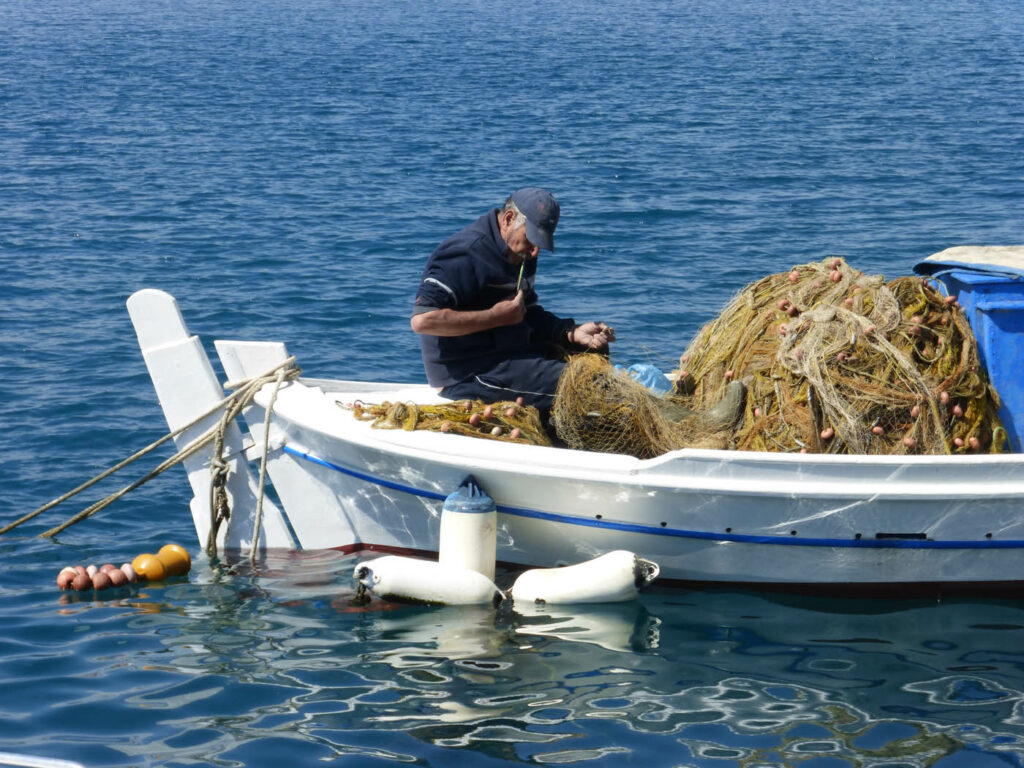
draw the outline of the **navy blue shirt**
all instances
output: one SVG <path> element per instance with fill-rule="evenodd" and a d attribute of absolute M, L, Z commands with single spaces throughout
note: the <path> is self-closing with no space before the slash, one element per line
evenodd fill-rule
<path fill-rule="evenodd" d="M 428 259 L 415 300 L 414 315 L 439 309 L 472 311 L 488 309 L 499 301 L 514 298 L 520 266 L 509 261 L 509 248 L 501 236 L 497 218 L 498 209 L 493 209 L 465 228 L 443 241 Z M 422 357 L 428 381 L 434 387 L 450 386 L 487 370 L 496 363 L 511 357 L 530 355 L 545 356 L 551 342 L 563 339 L 576 326 L 571 318 L 560 318 L 541 308 L 534 288 L 537 260 L 532 258 L 526 262 L 521 286 L 526 304 L 526 316 L 520 323 L 456 337 L 443 337 L 420 334 Z"/>

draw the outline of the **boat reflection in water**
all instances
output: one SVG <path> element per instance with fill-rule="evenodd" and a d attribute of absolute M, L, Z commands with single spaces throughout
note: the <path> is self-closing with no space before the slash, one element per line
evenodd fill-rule
<path fill-rule="evenodd" d="M 923 602 L 810 599 L 735 592 L 655 590 L 630 603 L 552 608 L 424 607 L 374 602 L 365 607 L 352 606 L 351 559 L 334 554 L 292 553 L 285 568 L 271 563 L 248 578 L 212 579 L 192 607 L 194 631 L 163 639 L 192 672 L 212 664 L 245 680 L 282 685 L 288 700 L 268 703 L 250 714 L 256 723 L 269 707 L 296 712 L 293 731 L 346 754 L 370 748 L 402 761 L 422 752 L 424 742 L 442 749 L 457 747 L 511 762 L 575 762 L 597 757 L 656 765 L 749 766 L 802 764 L 828 766 L 1021 766 L 1024 737 L 1024 609 L 1008 601 Z M 239 583 L 251 584 L 247 596 L 235 590 Z"/>

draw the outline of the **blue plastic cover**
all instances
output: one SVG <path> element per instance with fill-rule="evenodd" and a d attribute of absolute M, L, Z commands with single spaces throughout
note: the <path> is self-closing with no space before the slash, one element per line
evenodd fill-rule
<path fill-rule="evenodd" d="M 653 392 L 659 395 L 663 395 L 671 390 L 671 385 L 663 372 L 655 366 L 650 364 L 632 364 L 628 368 L 621 365 L 614 365 L 616 370 L 623 371 Z"/>
<path fill-rule="evenodd" d="M 443 506 L 443 510 L 455 512 L 475 514 L 485 514 L 495 510 L 496 506 L 494 500 L 478 486 L 473 475 L 468 475 L 457 489 L 446 498 Z"/>

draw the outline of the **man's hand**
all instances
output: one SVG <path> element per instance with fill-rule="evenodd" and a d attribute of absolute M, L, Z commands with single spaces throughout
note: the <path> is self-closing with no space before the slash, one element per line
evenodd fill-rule
<path fill-rule="evenodd" d="M 524 293 L 521 289 L 510 299 L 499 301 L 489 310 L 492 314 L 494 322 L 494 327 L 513 325 L 520 323 L 525 317 L 526 310 Z"/>
<path fill-rule="evenodd" d="M 600 352 L 607 350 L 609 343 L 615 340 L 615 333 L 613 328 L 604 323 L 588 322 L 577 327 L 570 335 L 570 340 L 591 350 Z"/>

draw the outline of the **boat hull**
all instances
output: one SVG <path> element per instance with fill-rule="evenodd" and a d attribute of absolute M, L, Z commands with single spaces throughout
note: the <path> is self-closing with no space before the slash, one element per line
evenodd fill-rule
<path fill-rule="evenodd" d="M 659 563 L 663 580 L 683 584 L 723 584 L 790 589 L 899 587 L 929 591 L 934 585 L 1018 588 L 1024 580 L 1024 491 L 1020 461 L 1014 456 L 952 457 L 871 457 L 793 456 L 716 451 L 681 451 L 648 461 L 560 449 L 517 446 L 458 436 L 371 429 L 336 404 L 360 399 L 394 400 L 394 390 L 362 391 L 352 382 L 336 382 L 333 392 L 301 385 L 279 395 L 273 420 L 288 439 L 275 464 L 287 465 L 289 477 L 307 476 L 314 503 L 282 501 L 302 547 L 428 554 L 436 553 L 442 501 L 469 473 L 496 502 L 498 511 L 498 561 L 508 567 L 547 567 L 578 562 L 615 549 L 627 549 Z M 336 410 L 323 416 L 323 400 Z"/>

